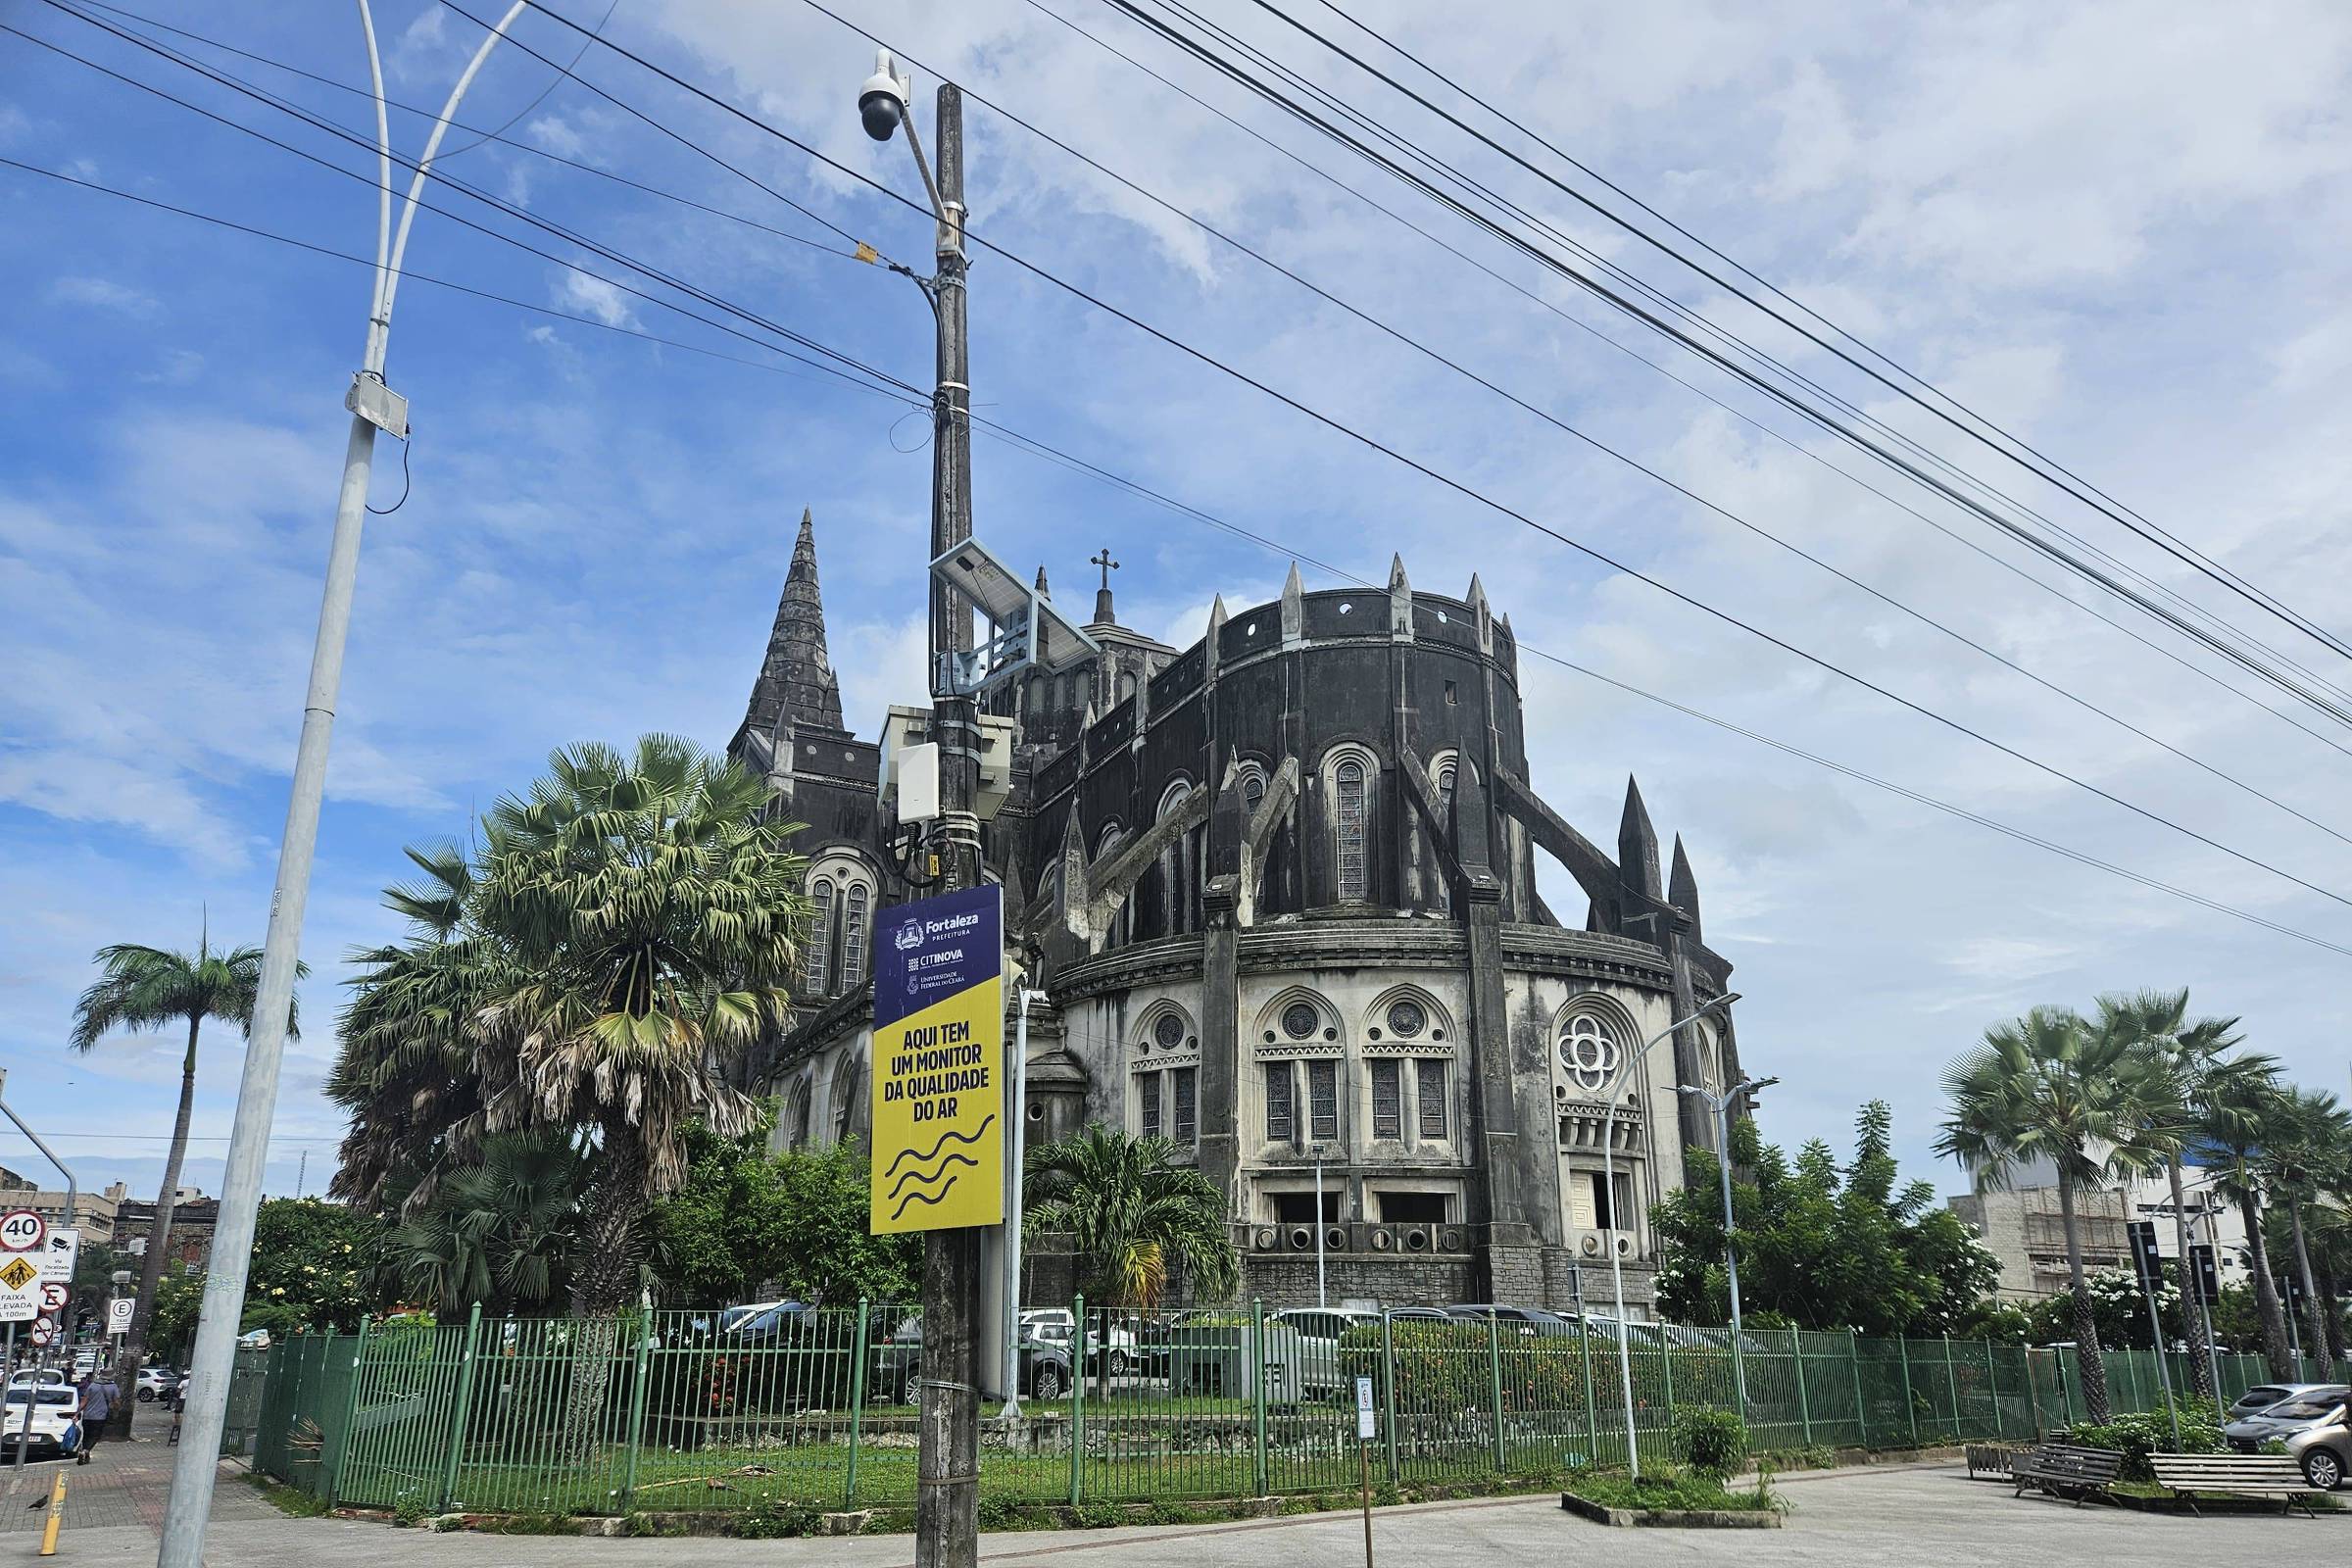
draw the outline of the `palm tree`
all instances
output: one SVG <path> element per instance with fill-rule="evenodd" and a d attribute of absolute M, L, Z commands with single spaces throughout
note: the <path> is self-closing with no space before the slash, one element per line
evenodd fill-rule
<path fill-rule="evenodd" d="M 1106 1305 L 1148 1308 L 1157 1304 L 1173 1272 L 1180 1270 L 1199 1298 L 1219 1301 L 1230 1296 L 1238 1283 L 1238 1265 L 1227 1225 L 1225 1196 L 1194 1166 L 1177 1162 L 1175 1146 L 1165 1140 L 1090 1126 L 1075 1136 L 1031 1150 L 1024 1170 L 1024 1228 L 1033 1233 L 1065 1233 L 1073 1240 L 1088 1292 Z"/>
<path fill-rule="evenodd" d="M 754 1123 L 757 1106 L 730 1082 L 730 1070 L 756 1042 L 786 1025 L 799 938 L 810 914 L 802 888 L 805 862 L 781 844 L 798 826 L 767 823 L 768 787 L 735 764 L 677 737 L 647 735 L 629 756 L 596 743 L 560 750 L 526 797 L 501 799 L 489 815 L 493 846 L 476 898 L 480 919 L 503 947 L 505 971 L 468 1024 L 487 1131 L 586 1129 L 596 1138 L 596 1179 L 581 1216 L 569 1297 L 575 1314 L 612 1314 L 636 1298 L 640 1231 L 653 1200 L 676 1189 L 686 1174 L 685 1130 L 697 1121 L 720 1140 L 741 1137 Z"/>
<path fill-rule="evenodd" d="M 2188 991 L 2184 988 L 2176 991 L 2103 996 L 2097 1000 L 2099 1030 L 2118 1034 L 2155 1056 L 2170 1072 L 2180 1091 L 2180 1099 L 2166 1119 L 2174 1135 L 2162 1151 L 2176 1231 L 2176 1254 L 2181 1270 L 2180 1292 L 2183 1337 L 2188 1347 L 2192 1391 L 2202 1399 L 2212 1397 L 2216 1387 L 2207 1307 L 2189 1275 L 2190 1236 L 2185 1195 L 2183 1161 L 2189 1133 L 2222 1055 L 2241 1043 L 2235 1018 L 2187 1021 Z"/>
<path fill-rule="evenodd" d="M 581 1197 L 590 1170 L 585 1154 L 571 1136 L 560 1134 L 500 1134 L 486 1139 L 478 1162 L 441 1180 L 434 1200 L 396 1226 L 389 1237 L 390 1270 L 403 1289 L 445 1312 L 463 1311 L 469 1303 L 486 1303 L 497 1316 L 541 1306 L 564 1295 Z"/>
<path fill-rule="evenodd" d="M 2272 1195 L 2288 1215 L 2293 1263 L 2304 1309 L 2304 1342 L 2318 1362 L 2317 1375 L 2328 1378 L 2332 1345 L 2327 1314 L 2314 1270 L 2305 1215 L 2330 1186 L 2341 1183 L 2345 1150 L 2352 1147 L 2352 1117 L 2331 1093 L 2291 1086 L 2282 1090 L 2275 1108 L 2275 1135 L 2264 1160 Z"/>
<path fill-rule="evenodd" d="M 116 1364 L 122 1383 L 117 1431 L 128 1434 L 133 1390 L 140 1369 L 165 1262 L 192 1114 L 200 1031 L 207 1019 L 233 1025 L 250 1037 L 262 964 L 262 949 L 248 947 L 214 953 L 205 927 L 195 956 L 134 944 L 109 945 L 93 955 L 104 976 L 85 990 L 76 1003 L 69 1047 L 80 1054 L 93 1051 L 104 1037 L 118 1030 L 146 1031 L 185 1023 L 186 1031 L 177 1109 L 141 1271 L 134 1315 Z M 288 1002 L 287 1037 L 297 1038 L 295 1005 Z M 298 963 L 297 976 L 309 973 Z"/>
<path fill-rule="evenodd" d="M 2085 1403 L 2094 1422 L 2111 1419 L 2110 1403 L 2080 1239 L 2076 1198 L 2082 1189 L 2155 1168 L 2169 1136 L 2166 1106 L 2178 1102 L 2178 1087 L 2162 1064 L 2124 1036 L 2094 1029 L 2070 1009 L 2046 1006 L 1987 1030 L 1983 1044 L 1952 1061 L 1942 1080 L 1952 1107 L 1937 1136 L 1936 1150 L 1962 1162 L 1980 1191 L 2006 1189 L 2020 1167 L 2046 1164 L 2054 1171 L 2070 1270 L 2077 1343 Z"/>
<path fill-rule="evenodd" d="M 2227 1075 L 2209 1086 L 2209 1097 L 2199 1109 L 2195 1133 L 2217 1194 L 2238 1205 L 2246 1239 L 2247 1267 L 2251 1279 L 2268 1371 L 2275 1380 L 2294 1377 L 2287 1326 L 2268 1256 L 2260 1214 L 2268 1196 L 2267 1151 L 2279 1133 L 2278 1110 L 2281 1096 L 2275 1063 L 2264 1057 L 2235 1057 L 2227 1064 Z"/>
<path fill-rule="evenodd" d="M 476 911 L 479 878 L 474 858 L 456 843 L 445 840 L 404 850 L 422 879 L 384 890 L 383 903 L 411 922 L 407 942 L 353 952 L 353 996 L 340 1020 L 338 1055 L 324 1091 L 350 1117 L 329 1195 L 376 1212 L 412 1214 L 430 1208 L 443 1167 L 469 1161 L 478 1153 L 483 1117 L 469 1023 L 510 973 L 502 945 L 483 928 Z M 498 847 L 493 839 L 481 858 L 494 858 Z"/>

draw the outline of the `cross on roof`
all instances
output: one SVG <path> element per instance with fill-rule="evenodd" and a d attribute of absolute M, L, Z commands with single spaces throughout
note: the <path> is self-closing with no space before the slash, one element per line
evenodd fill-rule
<path fill-rule="evenodd" d="M 1102 586 L 1104 591 L 1108 591 L 1108 572 L 1113 569 L 1119 569 L 1121 564 L 1110 557 L 1107 547 L 1103 547 L 1097 556 L 1089 558 L 1088 564 L 1097 565 L 1102 568 Z"/>

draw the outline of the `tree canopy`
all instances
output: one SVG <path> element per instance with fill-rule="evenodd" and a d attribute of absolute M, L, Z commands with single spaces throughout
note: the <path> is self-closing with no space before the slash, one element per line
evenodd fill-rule
<path fill-rule="evenodd" d="M 865 1298 L 878 1301 L 911 1301 L 918 1293 L 922 1239 L 917 1235 L 869 1235 L 870 1157 L 856 1144 L 766 1153 L 763 1128 L 730 1141 L 698 1127 L 687 1139 L 688 1170 L 680 1189 L 655 1206 L 649 1229 L 656 1268 L 672 1298 L 695 1305 L 737 1302 L 771 1284 L 787 1298 L 839 1304 Z"/>
<path fill-rule="evenodd" d="M 1938 1203 L 1934 1185 L 1924 1180 L 1899 1184 L 1888 1106 L 1874 1100 L 1857 1112 L 1855 1154 L 1841 1167 L 1825 1141 L 1811 1140 L 1792 1161 L 1744 1119 L 1733 1124 L 1734 1197 L 1743 1315 L 1747 1321 L 1784 1322 L 1809 1328 L 1851 1327 L 1868 1334 L 1916 1335 L 1949 1332 L 1969 1324 L 1997 1278 L 1997 1262 L 1964 1223 Z M 1652 1217 L 1662 1247 L 1658 1287 L 1663 1313 L 1676 1321 L 1713 1323 L 1729 1320 L 1719 1165 L 1711 1152 L 1689 1152 L 1684 1188 L 1658 1206 Z"/>

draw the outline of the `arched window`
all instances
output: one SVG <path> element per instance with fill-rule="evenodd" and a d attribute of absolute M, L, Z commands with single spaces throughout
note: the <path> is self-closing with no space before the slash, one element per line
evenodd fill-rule
<path fill-rule="evenodd" d="M 1562 1067 L 1578 1090 L 1589 1095 L 1599 1095 L 1613 1082 L 1619 1070 L 1622 1049 L 1609 1022 L 1592 1014 L 1580 1012 L 1565 1019 L 1559 1028 L 1558 1047 Z"/>
<path fill-rule="evenodd" d="M 1134 697 L 1136 686 L 1136 677 L 1132 671 L 1124 671 L 1118 677 L 1117 689 L 1119 700 L 1123 702 Z"/>
<path fill-rule="evenodd" d="M 813 1000 L 826 998 L 830 993 L 831 968 L 830 964 L 836 884 L 829 878 L 819 878 L 812 887 L 813 915 L 803 952 L 803 966 L 808 996 Z"/>
<path fill-rule="evenodd" d="M 811 1094 L 809 1082 L 806 1077 L 797 1078 L 787 1096 L 783 1126 L 787 1147 L 798 1148 L 808 1144 L 810 1130 Z"/>
<path fill-rule="evenodd" d="M 845 990 L 860 985 L 865 977 L 865 965 L 868 910 L 870 891 L 863 883 L 852 885 L 848 891 L 843 953 L 842 979 Z"/>
<path fill-rule="evenodd" d="M 1252 765 L 1243 771 L 1240 781 L 1240 788 L 1246 816 L 1253 818 L 1264 799 L 1267 789 L 1267 781 L 1264 773 Z"/>
<path fill-rule="evenodd" d="M 1336 870 L 1339 899 L 1344 902 L 1364 901 L 1369 895 L 1366 844 L 1367 795 L 1366 766 L 1352 757 L 1343 760 L 1334 770 L 1333 808 L 1336 832 Z"/>
<path fill-rule="evenodd" d="M 1198 879 L 1198 833 L 1189 831 L 1170 841 L 1160 854 L 1159 862 L 1165 932 L 1178 935 L 1193 928 L 1192 909 L 1195 885 Z M 1191 793 L 1191 784 L 1181 779 L 1167 789 L 1160 802 L 1156 820 L 1163 820 L 1183 808 Z"/>
<path fill-rule="evenodd" d="M 859 1065 L 855 1053 L 845 1051 L 838 1062 L 831 1083 L 831 1111 L 835 1143 L 848 1143 L 854 1127 L 857 1098 L 859 1084 Z"/>

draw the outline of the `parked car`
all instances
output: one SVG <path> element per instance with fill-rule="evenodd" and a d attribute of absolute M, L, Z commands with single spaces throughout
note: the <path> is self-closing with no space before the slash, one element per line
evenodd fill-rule
<path fill-rule="evenodd" d="M 870 1387 L 878 1391 L 874 1397 L 910 1405 L 919 1404 L 923 1336 L 920 1315 L 907 1316 L 874 1340 L 874 1366 Z M 1020 1358 L 1021 1394 L 1043 1400 L 1059 1399 L 1072 1385 L 1072 1362 L 1066 1343 L 1038 1338 L 1024 1330 L 1016 1348 Z"/>
<path fill-rule="evenodd" d="M 37 1384 L 46 1385 L 66 1385 L 72 1382 L 65 1370 L 54 1368 L 36 1368 L 29 1367 L 19 1369 L 10 1375 L 9 1385 L 12 1389 L 21 1386 Z"/>
<path fill-rule="evenodd" d="M 79 1442 L 80 1395 L 73 1385 L 64 1382 L 11 1383 L 0 1405 L 0 1454 L 13 1458 L 22 1445 L 27 1456 L 44 1451 L 61 1457 L 74 1451 Z M 27 1422 L 26 1409 L 29 1402 L 31 1414 Z"/>
<path fill-rule="evenodd" d="M 2327 1384 L 2275 1382 L 2257 1385 L 2247 1390 L 2229 1407 L 2225 1424 L 2232 1423 L 2258 1416 L 2274 1406 L 2297 1397 L 2332 1387 Z"/>
<path fill-rule="evenodd" d="M 1422 1321 L 1450 1322 L 1455 1320 L 1442 1308 L 1430 1306 L 1403 1306 L 1389 1309 L 1383 1314 L 1389 1321 Z"/>
<path fill-rule="evenodd" d="M 755 1318 L 780 1307 L 798 1305 L 799 1303 L 780 1300 L 768 1300 L 727 1306 L 719 1313 L 715 1326 L 716 1332 L 723 1336 Z"/>
<path fill-rule="evenodd" d="M 260 1328 L 240 1335 L 235 1343 L 238 1349 L 267 1349 L 271 1342 L 271 1336 L 268 1328 Z"/>
<path fill-rule="evenodd" d="M 1448 1317 L 1465 1321 L 1495 1321 L 1506 1332 L 1515 1332 L 1522 1336 L 1563 1336 L 1571 1332 L 1569 1320 L 1560 1314 L 1545 1309 L 1488 1303 L 1454 1303 L 1444 1308 Z"/>
<path fill-rule="evenodd" d="M 1285 1309 L 1272 1314 L 1270 1321 L 1286 1324 L 1298 1331 L 1300 1337 L 1301 1389 L 1309 1396 L 1339 1395 L 1348 1381 L 1341 1353 L 1342 1338 L 1351 1329 L 1367 1327 L 1377 1330 L 1383 1319 L 1379 1311 L 1351 1308 L 1301 1307 Z"/>
<path fill-rule="evenodd" d="M 1122 1318 L 1109 1318 L 1106 1327 L 1102 1316 L 1089 1312 L 1086 1356 L 1090 1372 L 1102 1371 L 1115 1378 L 1142 1367 L 1145 1359 L 1135 1322 Z M 1075 1318 L 1068 1308 L 1026 1309 L 1019 1315 L 1023 1333 L 1068 1348 L 1075 1334 Z"/>
<path fill-rule="evenodd" d="M 2254 1452 L 2270 1442 L 2279 1442 L 2298 1462 L 2314 1490 L 2331 1491 L 2342 1485 L 2352 1466 L 2352 1424 L 2348 1424 L 2348 1408 L 2352 1408 L 2352 1385 L 2303 1386 L 2288 1398 L 2225 1427 L 2225 1437 L 2238 1452 Z"/>
<path fill-rule="evenodd" d="M 172 1367 L 161 1365 L 149 1365 L 141 1368 L 136 1382 L 136 1399 L 141 1402 L 152 1402 L 155 1398 L 168 1396 L 178 1382 L 179 1374 Z"/>

